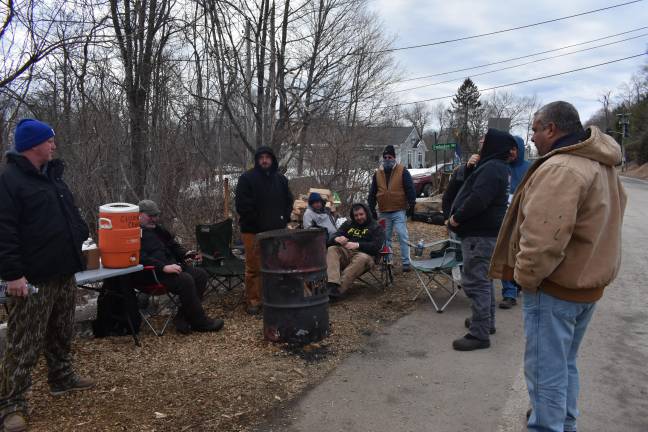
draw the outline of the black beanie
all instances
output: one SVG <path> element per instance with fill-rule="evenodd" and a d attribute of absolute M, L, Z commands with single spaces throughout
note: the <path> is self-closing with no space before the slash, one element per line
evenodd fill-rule
<path fill-rule="evenodd" d="M 384 150 L 382 155 L 384 156 L 389 155 L 394 156 L 392 157 L 396 158 L 395 150 L 393 145 L 387 145 Z"/>

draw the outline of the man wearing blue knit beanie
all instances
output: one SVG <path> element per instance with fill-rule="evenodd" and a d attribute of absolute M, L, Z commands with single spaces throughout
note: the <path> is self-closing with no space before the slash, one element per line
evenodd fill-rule
<path fill-rule="evenodd" d="M 63 180 L 64 163 L 53 158 L 56 147 L 53 128 L 44 123 L 30 118 L 18 122 L 14 136 L 15 148 L 6 154 L 7 162 L 0 171 L 0 279 L 6 290 L 9 313 L 6 336 L 6 350 L 0 373 L 0 417 L 6 432 L 24 431 L 27 427 L 24 416 L 27 412 L 26 394 L 31 385 L 31 373 L 42 350 L 47 361 L 50 392 L 54 396 L 92 387 L 95 382 L 78 376 L 72 368 L 71 344 L 73 337 L 76 289 L 74 274 L 84 268 L 81 252 L 81 244 L 88 236 L 88 228 L 75 204 L 73 195 Z"/>

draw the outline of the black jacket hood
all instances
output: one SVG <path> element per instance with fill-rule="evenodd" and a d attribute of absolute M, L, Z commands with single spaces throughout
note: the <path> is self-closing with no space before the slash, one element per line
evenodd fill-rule
<path fill-rule="evenodd" d="M 364 226 L 370 226 L 374 221 L 372 214 L 369 210 L 368 206 L 363 203 L 353 203 L 349 212 L 350 221 L 351 221 L 355 224 L 357 224 L 353 216 L 353 208 L 359 206 L 361 206 L 365 211 L 367 215 L 367 219 L 365 223 L 361 225 Z"/>
<path fill-rule="evenodd" d="M 269 154 L 272 159 L 272 164 L 269 172 L 274 172 L 278 171 L 279 165 L 276 156 L 271 148 L 267 146 L 261 146 L 256 150 L 254 158 L 255 162 L 255 168 L 262 170 L 258 163 L 259 157 L 263 154 Z"/>
<path fill-rule="evenodd" d="M 490 127 L 485 137 L 483 146 L 479 153 L 480 157 L 479 165 L 487 161 L 493 159 L 498 159 L 506 161 L 508 159 L 511 148 L 517 148 L 517 143 L 512 135 L 506 132 L 491 128 Z"/>

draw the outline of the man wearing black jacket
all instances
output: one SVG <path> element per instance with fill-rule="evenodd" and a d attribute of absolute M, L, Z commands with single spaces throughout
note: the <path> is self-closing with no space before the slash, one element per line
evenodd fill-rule
<path fill-rule="evenodd" d="M 235 203 L 245 250 L 245 281 L 247 313 L 253 315 L 257 314 L 261 311 L 262 291 L 260 276 L 260 258 L 258 246 L 256 240 L 256 234 L 271 230 L 286 228 L 293 206 L 293 197 L 289 188 L 287 178 L 278 171 L 278 162 L 271 148 L 267 147 L 259 147 L 255 155 L 255 166 L 240 176 L 237 184 L 235 196 Z"/>
<path fill-rule="evenodd" d="M 225 323 L 220 319 L 213 320 L 207 317 L 202 307 L 201 302 L 208 280 L 208 275 L 203 269 L 194 267 L 187 262 L 192 258 L 200 259 L 200 255 L 188 251 L 178 243 L 173 234 L 157 223 L 160 212 L 159 208 L 153 200 L 141 200 L 138 205 L 140 210 L 140 224 L 142 228 L 141 249 L 141 255 L 140 260 L 143 265 L 155 267 L 156 276 L 161 283 L 180 298 L 180 308 L 174 320 L 174 324 L 179 333 L 186 334 L 192 331 L 207 332 L 219 331 Z"/>
<path fill-rule="evenodd" d="M 331 238 L 327 252 L 327 268 L 329 296 L 334 299 L 342 296 L 351 286 L 355 279 L 367 271 L 373 264 L 376 256 L 382 248 L 385 238 L 384 230 L 373 219 L 367 206 L 360 203 L 352 204 L 350 215 L 350 220 L 344 223 L 335 235 Z"/>
<path fill-rule="evenodd" d="M 6 281 L 9 311 L 6 339 L 6 349 L 0 373 L 0 413 L 5 431 L 24 431 L 27 426 L 24 417 L 27 410 L 26 394 L 31 385 L 31 372 L 43 350 L 47 362 L 50 391 L 54 396 L 77 390 L 83 390 L 94 386 L 94 382 L 75 373 L 72 366 L 71 344 L 73 339 L 76 290 L 74 274 L 84 268 L 81 251 L 82 242 L 89 236 L 88 228 L 75 204 L 74 197 L 63 179 L 64 164 L 60 159 L 52 160 L 56 147 L 53 129 L 45 123 L 31 119 L 23 119 L 16 126 L 14 149 L 7 154 L 7 163 L 0 174 L 0 279 Z"/>
<path fill-rule="evenodd" d="M 463 259 L 462 284 L 465 292 L 472 302 L 472 318 L 466 321 L 470 332 L 452 343 L 455 350 L 465 351 L 490 347 L 489 335 L 495 333 L 495 296 L 492 282 L 488 277 L 489 265 L 496 241 L 508 204 L 509 170 L 508 164 L 518 144 L 510 134 L 494 129 L 489 129 L 479 154 L 479 160 L 470 176 L 465 180 L 452 204 L 448 226 L 461 238 Z"/>
<path fill-rule="evenodd" d="M 473 154 L 467 163 L 458 166 L 453 172 L 451 176 L 446 189 L 442 197 L 442 210 L 444 218 L 447 221 L 450 217 L 453 202 L 466 179 L 472 174 L 479 159 L 479 154 Z M 481 140 L 480 147 L 483 142 L 483 140 Z"/>

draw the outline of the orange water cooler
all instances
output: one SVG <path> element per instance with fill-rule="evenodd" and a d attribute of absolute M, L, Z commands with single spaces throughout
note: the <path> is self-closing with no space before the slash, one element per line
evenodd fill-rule
<path fill-rule="evenodd" d="M 141 230 L 139 222 L 139 206 L 127 203 L 111 203 L 100 206 L 99 212 L 98 236 L 102 265 L 107 268 L 124 268 L 139 264 L 141 241 Z"/>

